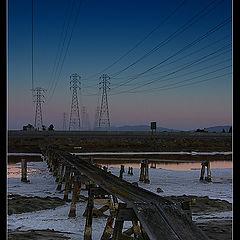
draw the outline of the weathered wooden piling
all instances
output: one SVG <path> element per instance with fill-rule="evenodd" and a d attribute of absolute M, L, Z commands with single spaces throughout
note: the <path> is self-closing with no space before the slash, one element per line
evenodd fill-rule
<path fill-rule="evenodd" d="M 63 181 L 64 181 L 65 174 L 64 174 L 66 167 L 65 168 L 64 163 L 61 168 L 61 172 L 58 183 L 57 190 L 57 191 L 61 191 Z"/>
<path fill-rule="evenodd" d="M 29 182 L 31 181 L 27 180 L 27 163 L 26 159 L 22 159 L 21 162 L 21 173 L 22 171 L 21 180 L 23 182 Z"/>
<path fill-rule="evenodd" d="M 145 159 L 145 170 L 144 179 L 144 183 L 150 184 L 148 183 L 150 183 L 149 176 L 149 163 L 148 159 Z"/>
<path fill-rule="evenodd" d="M 120 176 L 118 177 L 123 178 L 123 174 L 125 170 L 124 169 L 124 165 L 121 165 L 120 174 Z"/>
<path fill-rule="evenodd" d="M 209 182 L 210 182 L 212 181 L 211 176 L 210 165 L 210 161 L 208 160 L 205 161 L 201 163 L 202 166 L 201 171 L 200 180 L 204 180 L 205 167 L 207 167 L 207 177 L 205 177 L 205 180 Z"/>
<path fill-rule="evenodd" d="M 140 175 L 139 181 L 145 181 L 143 182 L 148 184 L 150 183 L 149 176 L 149 163 L 148 159 L 146 159 L 141 162 Z"/>
<path fill-rule="evenodd" d="M 88 199 L 86 215 L 86 221 L 84 235 L 84 240 L 92 240 L 92 218 L 93 214 L 94 200 L 94 196 L 91 190 L 91 187 L 93 187 L 93 185 L 90 185 L 88 191 Z"/>
<path fill-rule="evenodd" d="M 124 221 L 122 218 L 118 217 L 119 213 L 122 210 L 120 209 L 125 209 L 127 205 L 126 203 L 119 203 L 118 207 L 117 214 L 114 227 L 113 235 L 112 239 L 115 240 L 121 239 L 122 237 L 122 232 Z"/>
<path fill-rule="evenodd" d="M 74 185 L 72 197 L 72 201 L 70 211 L 68 217 L 72 218 L 75 217 L 76 217 L 76 205 L 78 190 L 79 186 L 79 182 L 76 176 L 74 176 Z"/>
<path fill-rule="evenodd" d="M 211 176 L 210 166 L 210 162 L 208 159 L 207 164 L 207 177 L 205 179 L 206 181 L 211 182 L 212 181 Z"/>
<path fill-rule="evenodd" d="M 129 167 L 128 172 L 129 175 L 133 175 L 133 168 L 131 167 Z"/>
<path fill-rule="evenodd" d="M 205 163 L 203 162 L 200 164 L 202 165 L 201 170 L 200 180 L 203 180 L 204 179 L 205 167 Z"/>
<path fill-rule="evenodd" d="M 144 172 L 145 164 L 143 160 L 141 162 L 140 170 L 140 174 L 139 181 L 144 181 L 144 177 L 145 171 Z"/>
<path fill-rule="evenodd" d="M 67 176 L 66 174 L 65 183 L 65 189 L 64 196 L 63 200 L 68 201 L 68 196 L 70 189 L 72 185 L 71 183 L 72 179 L 71 180 L 72 176 L 72 173 L 70 168 L 69 166 L 69 170 Z"/>
<path fill-rule="evenodd" d="M 64 164 L 60 163 L 59 162 L 57 171 L 56 180 L 54 181 L 59 182 L 60 180 L 62 171 L 63 165 Z"/>

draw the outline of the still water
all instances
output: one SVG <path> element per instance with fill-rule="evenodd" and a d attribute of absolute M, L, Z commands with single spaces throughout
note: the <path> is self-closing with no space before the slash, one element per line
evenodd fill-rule
<path fill-rule="evenodd" d="M 171 170 L 183 171 L 190 170 L 199 170 L 200 172 L 201 166 L 201 162 L 187 162 L 181 161 L 177 162 L 176 160 L 172 161 L 171 160 L 165 161 L 151 161 L 150 159 L 149 163 L 149 167 L 152 168 Z M 28 174 L 34 175 L 35 174 L 39 174 L 39 170 L 33 162 L 39 162 L 43 161 L 41 157 L 38 155 L 28 155 L 30 156 L 24 155 L 24 158 L 28 160 L 27 166 L 28 166 L 27 170 Z M 121 165 L 124 165 L 125 168 L 133 167 L 135 169 L 139 169 L 140 167 L 140 160 L 139 163 L 128 161 L 119 162 L 121 161 L 114 162 L 114 160 L 110 161 L 107 162 L 109 163 L 104 163 L 100 161 L 97 163 L 103 166 L 107 166 L 109 168 L 111 167 L 120 168 Z M 7 174 L 9 178 L 20 178 L 21 176 L 21 162 L 9 162 L 7 168 Z M 220 160 L 222 161 L 214 160 L 216 161 L 211 161 L 210 166 L 211 164 L 211 169 L 220 168 L 218 169 L 228 168 L 232 168 L 232 161 L 226 161 Z M 19 155 L 16 154 L 15 156 L 22 156 L 21 152 Z M 20 159 L 19 157 L 19 161 L 21 161 Z"/>

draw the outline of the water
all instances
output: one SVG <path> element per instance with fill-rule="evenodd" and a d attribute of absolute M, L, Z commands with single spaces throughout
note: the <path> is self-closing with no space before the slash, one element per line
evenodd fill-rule
<path fill-rule="evenodd" d="M 209 198 L 226 200 L 232 202 L 232 161 L 215 161 L 211 163 L 211 173 L 213 178 L 211 183 L 199 181 L 201 163 L 174 163 L 170 162 L 164 163 L 157 163 L 156 168 L 149 168 L 150 184 L 139 182 L 139 186 L 162 196 L 170 196 L 172 195 L 179 196 L 184 194 L 187 195 L 208 196 Z M 69 219 L 68 215 L 70 208 L 70 202 L 55 209 L 45 210 L 35 212 L 19 214 L 15 214 L 8 216 L 8 229 L 14 229 L 19 228 L 20 230 L 41 229 L 53 229 L 56 231 L 69 232 L 72 240 L 83 239 L 85 223 L 85 219 L 82 215 L 86 207 L 86 202 L 79 202 L 77 205 L 77 215 L 75 219 Z M 63 194 L 56 191 L 57 185 L 54 178 L 47 168 L 46 162 L 28 162 L 28 178 L 31 183 L 21 183 L 21 163 L 12 164 L 8 165 L 8 194 L 19 194 L 25 196 L 38 196 L 43 197 L 50 196 L 63 198 Z M 138 182 L 140 170 L 139 171 L 140 164 L 136 163 L 125 164 L 125 172 L 123 175 L 124 180 L 131 182 Z M 100 239 L 106 222 L 105 218 L 93 219 L 93 239 Z M 231 218 L 231 212 L 223 212 L 221 213 L 213 213 L 210 215 L 193 216 L 193 220 L 207 221 L 216 218 Z M 108 170 L 119 177 L 120 164 L 108 164 Z M 129 166 L 133 167 L 133 175 L 128 175 L 127 172 Z M 162 193 L 157 193 L 156 190 L 159 186 L 163 191 Z M 80 192 L 87 197 L 87 191 Z"/>

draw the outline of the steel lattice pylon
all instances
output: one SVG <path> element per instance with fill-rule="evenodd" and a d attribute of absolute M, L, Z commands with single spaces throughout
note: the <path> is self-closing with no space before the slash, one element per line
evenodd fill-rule
<path fill-rule="evenodd" d="M 76 129 L 76 130 L 80 130 L 81 125 L 80 122 L 79 103 L 78 102 L 78 88 L 79 90 L 81 89 L 80 82 L 80 76 L 77 74 L 72 74 L 70 77 L 70 90 L 72 90 L 72 98 L 71 109 L 69 126 L 69 130 Z"/>
<path fill-rule="evenodd" d="M 110 127 L 109 111 L 108 102 L 107 94 L 107 90 L 110 90 L 109 86 L 110 82 L 108 81 L 110 78 L 107 74 L 103 74 L 100 78 L 100 88 L 98 88 L 102 90 L 102 95 L 100 108 L 99 112 L 98 127 L 100 128 L 104 128 L 104 127 L 109 129 Z"/>
<path fill-rule="evenodd" d="M 46 90 L 40 87 L 36 87 L 33 91 L 34 93 L 33 98 L 34 96 L 34 101 L 32 102 L 36 103 L 35 114 L 35 120 L 34 125 L 35 129 L 39 130 L 41 129 L 43 125 L 42 114 L 42 103 L 44 103 L 44 96 L 43 94 Z"/>

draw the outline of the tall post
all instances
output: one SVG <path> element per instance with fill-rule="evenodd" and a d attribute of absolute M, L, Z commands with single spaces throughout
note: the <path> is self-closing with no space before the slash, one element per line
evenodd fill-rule
<path fill-rule="evenodd" d="M 145 159 L 145 173 L 144 182 L 148 184 L 150 183 L 149 176 L 149 163 L 148 159 Z"/>
<path fill-rule="evenodd" d="M 92 191 L 91 190 L 91 189 L 93 186 L 91 183 L 88 190 L 88 195 L 87 212 L 86 221 L 84 235 L 84 240 L 92 240 L 92 222 L 94 202 L 94 195 Z"/>
<path fill-rule="evenodd" d="M 205 168 L 205 164 L 203 161 L 201 164 L 202 168 L 201 166 L 201 171 L 200 180 L 203 180 L 204 178 Z"/>
<path fill-rule="evenodd" d="M 100 88 L 98 88 L 102 90 L 102 95 L 100 108 L 99 112 L 98 127 L 100 128 L 105 127 L 108 129 L 110 128 L 110 124 L 109 113 L 108 101 L 107 90 L 111 89 L 109 87 L 110 82 L 108 81 L 110 78 L 107 74 L 103 74 L 100 78 Z"/>
<path fill-rule="evenodd" d="M 31 181 L 27 180 L 27 163 L 26 159 L 22 159 L 21 162 L 22 175 L 21 180 L 23 182 L 29 182 Z"/>
<path fill-rule="evenodd" d="M 79 106 L 78 97 L 78 88 L 79 90 L 81 89 L 80 84 L 80 76 L 77 74 L 72 74 L 70 77 L 70 90 L 72 90 L 72 98 L 71 109 L 69 126 L 69 130 L 75 129 L 76 130 L 80 130 L 80 125 L 81 127 L 80 120 Z"/>
<path fill-rule="evenodd" d="M 145 175 L 145 171 L 144 168 L 145 170 L 145 165 L 144 161 L 141 161 L 140 174 L 139 182 L 140 181 L 144 181 L 144 176 L 145 178 L 144 173 Z"/>
<path fill-rule="evenodd" d="M 70 211 L 68 216 L 71 217 L 76 217 L 76 205 L 78 190 L 79 186 L 79 182 L 75 174 L 74 179 L 74 187 L 72 197 L 72 201 Z"/>
<path fill-rule="evenodd" d="M 209 182 L 213 181 L 211 179 L 210 163 L 209 159 L 207 162 L 207 175 L 206 180 Z"/>

